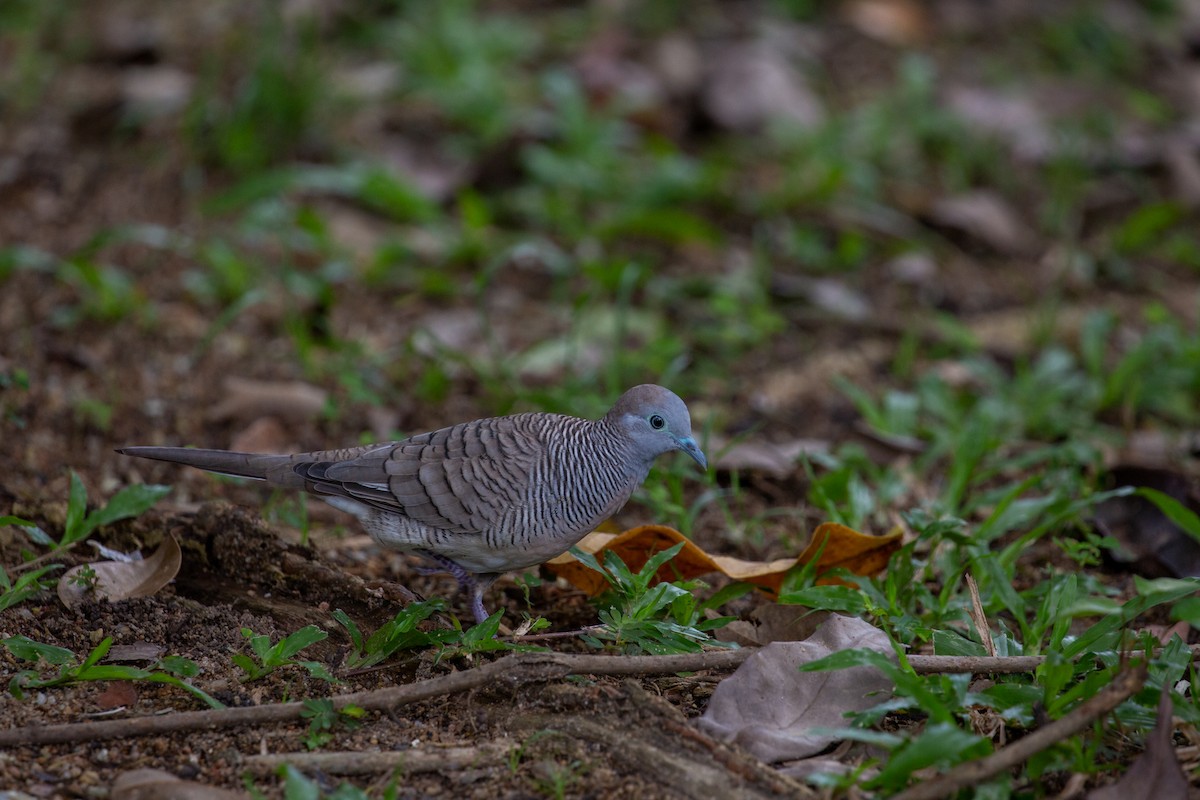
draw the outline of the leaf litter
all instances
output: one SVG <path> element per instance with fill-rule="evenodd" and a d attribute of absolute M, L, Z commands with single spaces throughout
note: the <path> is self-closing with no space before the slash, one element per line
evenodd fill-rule
<path fill-rule="evenodd" d="M 799 667 L 835 653 L 854 648 L 869 648 L 889 655 L 893 650 L 886 634 L 863 620 L 831 613 L 808 639 L 796 642 L 774 641 L 759 648 L 733 675 L 718 684 L 699 723 L 701 729 L 720 740 L 736 743 L 767 763 L 793 761 L 821 753 L 839 739 L 836 729 L 847 727 L 845 715 L 881 704 L 891 696 L 892 680 L 871 665 L 826 672 L 801 672 Z"/>
<path fill-rule="evenodd" d="M 78 565 L 69 569 L 59 580 L 57 591 L 60 600 L 69 608 L 76 608 L 90 596 L 113 602 L 129 598 L 153 595 L 175 578 L 182 564 L 182 554 L 175 538 L 167 535 L 152 555 L 144 559 L 111 560 Z"/>
<path fill-rule="evenodd" d="M 78 331 L 44 323 L 51 311 L 78 301 L 78 290 L 51 279 L 49 270 L 4 272 L 9 285 L 0 307 L 14 352 L 0 357 L 0 366 L 8 374 L 17 363 L 36 377 L 31 390 L 3 395 L 7 440 L 14 444 L 13 473 L 3 489 L 4 501 L 25 502 L 25 493 L 44 494 L 54 489 L 45 478 L 61 467 L 64 459 L 84 470 L 89 480 L 109 491 L 130 476 L 101 455 L 112 442 L 147 426 L 172 430 L 193 440 L 228 433 L 221 421 L 205 420 L 205 412 L 219 406 L 221 379 L 248 366 L 267 379 L 308 377 L 321 366 L 309 361 L 303 370 L 290 369 L 276 355 L 290 344 L 264 335 L 281 322 L 253 311 L 236 321 L 235 352 L 215 351 L 188 375 L 178 369 L 180 342 L 190 346 L 189 335 L 205 333 L 212 308 L 195 308 L 192 299 L 179 296 L 177 264 L 167 262 L 136 274 L 149 297 L 169 297 L 174 308 L 184 311 L 188 324 L 164 326 L 161 337 L 147 337 L 139 326 L 86 324 Z M 306 684 L 304 676 L 290 676 L 288 680 L 267 678 L 263 685 L 244 688 L 231 679 L 222 660 L 239 644 L 236 627 L 247 627 L 277 640 L 302 623 L 322 622 L 329 611 L 313 600 L 334 603 L 356 602 L 355 614 L 369 615 L 377 623 L 391 608 L 380 599 L 391 590 L 383 568 L 372 561 L 366 578 L 356 584 L 339 569 L 322 572 L 310 553 L 298 548 L 274 548 L 248 534 L 255 527 L 229 512 L 204 507 L 192 517 L 192 510 L 170 515 L 170 524 L 196 528 L 201 533 L 187 548 L 190 557 L 212 559 L 153 597 L 134 597 L 114 603 L 85 600 L 76 612 L 65 614 L 54 604 L 38 603 L 7 610 L 0 622 L 70 646 L 75 653 L 86 653 L 100 631 L 115 631 L 120 637 L 170 643 L 170 652 L 188 651 L 204 662 L 205 675 L 240 703 L 252 704 L 277 695 L 319 696 L 321 684 Z M 37 121 L 25 126 L 12 148 L 8 179 L 1 187 L 7 213 L 2 224 L 8 241 L 31 241 L 57 253 L 89 239 L 98 225 L 135 215 L 177 223 L 171 210 L 187 206 L 178 194 L 180 182 L 174 168 L 158 172 L 123 138 L 111 153 L 96 148 L 95 131 L 84 137 L 90 118 L 68 119 L 70 103 L 47 102 Z M 858 327 L 835 330 L 823 325 L 812 348 L 807 337 L 785 342 L 757 367 L 750 352 L 743 372 L 730 376 L 734 382 L 748 379 L 738 399 L 749 399 L 747 418 L 735 420 L 737 425 L 756 424 L 767 418 L 785 435 L 821 436 L 823 441 L 837 441 L 846 431 L 835 422 L 842 409 L 831 397 L 829 376 L 850 376 L 865 383 L 893 364 L 894 342 L 862 334 Z M 347 736 L 342 746 L 403 748 L 418 742 L 427 747 L 440 737 L 452 741 L 475 738 L 480 730 L 507 740 L 512 709 L 528 712 L 523 721 L 531 732 L 545 729 L 559 714 L 562 728 L 591 735 L 592 750 L 620 740 L 621 724 L 630 729 L 629 712 L 613 699 L 629 704 L 647 701 L 628 687 L 600 680 L 584 685 L 540 687 L 537 693 L 483 692 L 455 709 L 433 704 L 415 711 L 411 720 L 380 721 L 371 736 Z M 147 760 L 233 786 L 240 785 L 237 764 L 227 761 L 227 753 L 248 753 L 298 740 L 303 729 L 280 727 L 257 729 L 232 737 L 174 737 L 159 741 L 119 742 L 81 758 L 62 751 L 18 751 L 17 756 L 49 772 L 16 775 L 9 765 L 0 766 L 9 783 L 28 779 L 39 796 L 61 791 L 94 795 L 112 775 L 115 764 Z M 1038 16 L 1037 10 L 948 3 L 928 11 L 915 3 L 856 3 L 849 21 L 870 36 L 888 42 L 911 43 L 926 39 L 937 15 L 948 16 L 954 8 L 961 28 L 986 33 L 1019 14 L 1027 19 Z M 548 781 L 578 761 L 588 771 L 585 780 L 565 783 L 580 791 L 598 788 L 603 794 L 632 796 L 654 784 L 637 780 L 614 768 L 615 760 L 598 759 L 585 748 L 573 747 L 568 737 L 546 737 L 551 743 L 522 739 L 526 759 L 536 760 L 540 777 Z M 212 17 L 207 12 L 196 15 L 182 14 L 173 25 L 174 38 L 158 35 L 148 44 L 123 44 L 121 53 L 102 56 L 104 69 L 113 70 L 166 60 L 183 65 L 181 78 L 199 74 L 189 55 L 211 33 Z M 1108 154 L 1121 170 L 1165 163 L 1184 203 L 1194 196 L 1194 153 L 1188 152 L 1188 137 L 1136 138 L 1124 133 Z M 410 428 L 437 419 L 464 417 L 484 400 L 468 396 L 479 387 L 472 379 L 451 375 L 449 388 L 437 386 L 438 374 L 416 388 L 417 379 L 405 383 L 404 414 L 393 418 Z M 936 279 L 925 277 L 926 287 L 936 283 L 938 312 L 956 308 L 969 323 L 972 312 L 1023 302 L 1022 294 L 1005 294 L 1001 272 L 965 272 L 974 285 L 953 284 L 954 263 L 938 261 Z M 762 83 L 774 92 L 750 97 L 752 113 L 733 120 L 736 124 L 771 125 L 782 117 L 798 118 L 789 99 L 805 91 L 804 56 L 777 48 L 770 67 L 776 77 Z M 395 318 L 411 318 L 414 328 L 445 306 L 437 301 L 425 309 L 385 287 L 362 295 L 348 284 L 338 284 L 338 292 L 345 292 L 356 319 L 371 320 L 371 329 L 387 325 L 387 339 L 405 342 L 408 328 L 394 323 Z M 257 441 L 327 441 L 332 433 L 364 431 L 366 415 L 347 403 L 349 420 L 318 420 L 318 411 L 308 399 L 300 413 L 282 412 L 288 420 L 285 432 L 252 438 Z M 143 407 L 136 397 L 115 399 L 110 431 L 100 434 L 94 426 L 103 414 L 88 422 L 72 416 L 71 401 L 60 389 L 66 384 L 87 389 L 73 397 L 104 397 L 108 384 L 98 378 L 105 375 L 137 397 L 172 396 L 175 400 L 171 409 Z M 704 93 L 713 51 L 694 43 L 712 40 L 688 34 L 682 47 L 669 46 L 675 53 L 673 100 L 682 106 Z M 85 689 L 72 689 L 47 694 L 47 703 L 35 707 L 3 701 L 7 718 L 39 723 L 49 719 L 74 719 L 81 713 L 92 713 L 95 698 Z M 648 752 L 661 759 L 663 773 L 680 778 L 676 786 L 683 786 L 690 766 L 699 774 L 700 762 L 674 761 L 675 750 L 647 739 L 658 724 L 666 728 L 666 716 L 637 716 L 637 731 L 627 736 L 658 749 L 625 753 L 632 760 Z M 459 774 L 445 775 L 417 787 L 467 796 L 495 796 L 494 783 L 513 788 L 495 775 L 465 769 Z M 693 716 L 704 703 L 705 675 L 699 680 L 654 681 L 650 687 Z M 1019 242 L 1004 225 L 967 225 L 960 207 L 957 230 L 1001 254 L 1018 252 L 1012 242 Z M 833 57 L 848 53 L 837 68 L 850 68 L 847 83 L 858 89 L 862 79 L 888 71 L 870 60 L 870 49 L 851 46 L 831 48 Z M 110 339 L 110 346 L 94 358 L 71 360 L 55 353 L 54 343 L 77 334 Z M 557 586 L 546 586 L 542 598 L 560 623 L 588 618 L 588 611 Z M 137 714 L 152 714 L 179 703 L 161 687 L 147 687 L 138 700 Z M 778 631 L 766 611 L 750 635 L 770 639 L 799 634 L 788 629 L 796 620 L 778 619 Z M 609 714 L 610 728 L 600 731 L 583 727 L 584 715 L 599 707 Z M 280 410 L 246 405 L 231 418 L 256 420 Z M 388 113 L 372 108 L 370 131 L 404 127 L 386 119 Z M 1017 155 L 1043 152 L 1044 141 L 1036 138 L 1016 142 Z M 432 670 L 428 663 L 402 665 L 389 679 L 406 679 L 405 670 Z M 220 487 L 209 489 L 211 494 L 248 496 L 252 489 Z M 1089 228 L 1096 222 L 1088 208 L 1095 198 L 1089 197 L 1078 208 Z M 884 286 L 871 286 L 867 295 L 876 314 L 887 309 L 874 298 Z M 695 125 L 686 111 L 674 110 L 681 131 Z M 999 136 L 1019 133 L 1020 125 L 1004 122 L 997 124 Z M 508 585 L 504 591 L 511 607 L 517 605 L 520 589 Z M 178 102 L 181 83 L 157 98 Z M 715 755 L 729 757 L 729 753 L 715 747 L 704 754 L 710 767 Z M 464 191 L 466 208 L 472 192 L 491 188 L 483 182 Z M 130 121 L 130 128 L 121 127 L 122 136 L 137 137 L 137 121 Z M 823 115 L 834 111 L 820 107 L 834 98 L 821 95 L 816 109 Z M 446 587 L 429 581 L 420 588 L 436 592 Z M 7 543 L 6 557 L 16 558 L 18 547 Z M 762 70 L 762 65 L 732 65 L 740 70 Z M 118 362 L 115 354 L 146 354 Z M 513 178 L 502 173 L 486 180 L 504 182 Z M 635 62 L 636 47 L 619 57 Z M 518 142 L 509 139 L 502 147 L 516 152 Z M 814 372 L 804 370 L 814 360 L 823 368 Z M 18 433 L 13 416 L 29 426 Z M 1163 141 L 1176 141 L 1175 149 L 1162 150 Z M 753 770 L 748 762 L 730 762 L 745 770 Z M 183 21 L 203 18 L 205 25 L 190 25 Z M 213 521 L 225 523 L 228 530 L 214 530 Z M 774 383 L 765 379 L 773 370 L 780 376 Z M 1122 264 L 1103 264 L 1101 268 L 1119 270 Z M 553 369 L 542 374 L 548 382 L 555 377 Z M 526 304 L 530 315 L 541 302 Z M 1034 126 L 1034 133 L 1043 134 L 1046 125 Z M 865 54 L 866 68 L 854 62 Z M 337 653 L 325 652 L 332 665 Z M 165 312 L 171 305 L 164 301 L 158 309 Z M 129 29 L 143 29 L 127 19 Z M 408 397 L 424 392 L 419 402 Z M 441 131 L 415 131 L 420 136 Z M 738 38 L 750 42 L 743 29 Z M 814 351 L 823 358 L 809 360 Z M 25 352 L 28 341 L 37 345 Z M 824 223 L 822 213 L 812 213 Z"/>

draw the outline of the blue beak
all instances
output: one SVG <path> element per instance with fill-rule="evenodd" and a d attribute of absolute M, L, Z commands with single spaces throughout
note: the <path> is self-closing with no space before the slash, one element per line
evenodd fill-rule
<path fill-rule="evenodd" d="M 702 452 L 694 438 L 690 437 L 678 439 L 677 442 L 679 448 L 690 456 L 700 465 L 703 470 L 707 471 L 708 467 L 707 459 L 704 453 Z"/>

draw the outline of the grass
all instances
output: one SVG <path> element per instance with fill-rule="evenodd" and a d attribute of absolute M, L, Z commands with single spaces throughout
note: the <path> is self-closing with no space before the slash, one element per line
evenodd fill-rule
<path fill-rule="evenodd" d="M 704 616 L 706 605 L 699 602 L 693 591 L 704 584 L 697 581 L 654 582 L 655 574 L 684 547 L 682 542 L 650 557 L 638 572 L 632 572 L 615 552 L 605 551 L 603 565 L 594 556 L 578 548 L 571 551 L 576 558 L 602 575 L 612 588 L 599 599 L 601 628 L 581 638 L 594 647 L 610 646 L 626 653 L 664 654 L 700 651 L 703 645 L 725 645 L 709 637 L 709 632 L 731 621 L 729 617 L 709 619 Z"/>
<path fill-rule="evenodd" d="M 0 610 L 17 605 L 54 586 L 56 581 L 48 576 L 52 572 L 62 568 L 62 564 L 41 564 L 46 560 L 61 556 L 99 529 L 118 521 L 140 516 L 171 491 L 169 486 L 142 484 L 126 487 L 121 490 L 102 506 L 89 511 L 87 491 L 79 474 L 70 471 L 69 492 L 62 534 L 57 540 L 32 521 L 13 515 L 0 516 L 0 526 L 13 526 L 19 528 L 34 545 L 50 548 L 38 556 L 27 550 L 22 551 L 24 563 L 8 569 L 0 567 Z M 9 571 L 21 573 L 14 580 Z"/>
<path fill-rule="evenodd" d="M 292 666 L 303 667 L 312 676 L 333 683 L 338 681 L 321 662 L 296 659 L 300 651 L 327 638 L 327 633 L 313 625 L 308 625 L 273 643 L 266 635 L 256 635 L 248 628 L 242 628 L 242 635 L 248 640 L 253 656 L 237 653 L 231 657 L 232 661 L 245 675 L 245 681 L 251 681 L 261 679 L 283 667 Z"/>
<path fill-rule="evenodd" d="M 141 681 L 167 684 L 187 691 L 214 709 L 224 708 L 223 704 L 190 682 L 201 671 L 194 661 L 178 656 L 163 657 L 149 668 L 136 668 L 132 666 L 100 663 L 108 653 L 113 641 L 112 637 L 106 637 L 81 660 L 67 649 L 35 641 L 20 634 L 0 640 L 11 655 L 36 667 L 46 666 L 59 668 L 56 675 L 43 678 L 37 668 L 20 669 L 9 679 L 9 692 L 19 700 L 24 699 L 26 692 L 86 681 Z"/>
<path fill-rule="evenodd" d="M 208 51 L 188 110 L 176 122 L 185 153 L 190 230 L 134 225 L 107 228 L 64 255 L 23 243 L 0 248 L 0 278 L 34 281 L 63 297 L 49 321 L 56 332 L 164 331 L 167 303 L 190 303 L 210 327 L 187 357 L 196 365 L 228 336 L 282 331 L 270 367 L 328 386 L 336 397 L 319 426 L 349 443 L 365 432 L 368 411 L 402 406 L 431 419 L 452 399 L 467 397 L 480 414 L 538 409 L 596 416 L 628 385 L 653 379 L 702 402 L 712 430 L 777 438 L 836 428 L 788 416 L 854 414 L 877 440 L 906 445 L 889 458 L 857 441 L 838 441 L 745 518 L 755 483 L 664 459 L 637 495 L 634 515 L 692 532 L 728 529 L 755 548 L 778 547 L 783 531 L 818 517 L 877 532 L 902 521 L 912 534 L 883 577 L 830 587 L 802 569 L 785 584 L 783 601 L 867 616 L 899 645 L 925 645 L 940 653 L 978 654 L 984 645 L 968 618 L 967 575 L 977 581 L 994 640 L 1007 654 L 1048 654 L 1045 668 L 976 692 L 960 677 L 922 676 L 889 661 L 898 701 L 862 716 L 856 736 L 886 749 L 878 773 L 819 780 L 887 795 L 925 768 L 975 759 L 995 745 L 972 726 L 971 708 L 990 708 L 1016 728 L 1064 713 L 1115 674 L 1118 647 L 1142 647 L 1159 686 L 1195 679 L 1177 641 L 1155 651 L 1132 633 L 1146 618 L 1200 619 L 1191 581 L 1115 581 L 1094 568 L 1113 544 L 1090 526 L 1091 509 L 1129 491 L 1104 484 L 1107 455 L 1141 429 L 1182 435 L 1199 421 L 1200 336 L 1172 292 L 1194 285 L 1200 250 L 1193 212 L 1142 171 L 1117 164 L 1098 169 L 1093 148 L 1114 142 L 1119 111 L 1151 129 L 1170 128 L 1173 104 L 1147 77 L 1160 52 L 1151 33 L 1115 30 L 1095 8 L 1038 17 L 981 55 L 984 72 L 1001 87 L 1045 75 L 1113 92 L 1114 119 L 1066 111 L 1055 127 L 1056 150 L 1041 161 L 1014 160 L 1001 139 L 980 133 L 946 110 L 941 93 L 960 73 L 944 53 L 900 55 L 866 96 L 840 97 L 836 75 L 814 67 L 810 78 L 830 103 L 826 122 L 805 131 L 778 127 L 753 136 L 672 130 L 670 120 L 645 119 L 618 95 L 602 99 L 570 58 L 601 33 L 604 22 L 577 8 L 525 16 L 461 1 L 379 7 L 369 20 L 347 15 L 324 26 L 263 11 Z M 904 286 L 887 271 L 895 256 L 919 252 L 942 268 L 968 259 L 982 283 L 1034 265 L 966 248 L 920 219 L 925 200 L 982 188 L 996 192 L 1063 250 L 1068 267 L 1037 301 L 1029 338 L 1016 351 L 979 340 L 957 295 L 937 285 Z M 812 308 L 785 290 L 793 277 L 834 279 L 903 322 L 892 360 L 856 382 L 836 378 L 817 405 L 773 415 L 754 406 L 762 381 L 827 339 L 858 340 L 869 329 L 807 320 Z M 680 652 L 711 643 L 699 587 L 686 581 L 649 586 L 649 571 L 596 562 L 615 590 L 597 612 L 605 627 L 590 644 L 633 652 Z M 0 82 L 2 107 L 29 113 L 84 50 L 49 47 L 67 25 L 62 4 L 18 2 L 0 11 L 0 43 L 16 68 Z M 494 650 L 499 617 L 464 631 L 421 631 L 436 605 L 414 604 L 369 635 L 341 611 L 333 614 L 352 643 L 346 667 L 369 668 L 411 648 L 438 648 L 446 657 Z M 379 108 L 393 115 L 379 140 L 411 137 L 472 172 L 438 197 L 351 131 Z M 89 514 L 81 480 L 73 474 L 65 528 L 58 541 L 18 517 L 5 517 L 52 557 L 113 521 L 142 513 L 165 489 L 128 489 Z M 1005 797 L 1043 776 L 1115 767 L 1094 758 L 1111 744 L 1097 729 L 1075 736 L 986 791 Z M 236 657 L 249 680 L 291 664 L 325 633 L 311 627 L 276 642 L 247 634 L 251 652 Z M 339 68 L 365 58 L 397 66 L 395 83 L 370 102 L 339 91 Z M 19 427 L 41 374 L 7 361 L 0 376 L 0 417 Z M 55 565 L 38 566 L 32 553 L 20 569 L 0 573 L 0 610 L 27 601 L 46 588 Z M 97 436 L 118 428 L 119 397 L 81 394 L 71 408 L 77 427 Z M 433 339 L 422 321 L 435 313 L 461 312 L 480 332 L 450 345 Z M 174 289 L 155 287 L 130 251 L 187 262 Z M 1135 733 L 1152 725 L 1157 687 L 1124 704 L 1115 717 Z M 777 2 L 762 13 L 820 24 L 828 18 L 820 3 Z M 671 30 L 687 14 L 630 9 L 632 31 Z M 348 214 L 386 231 L 350 248 L 338 228 Z M 1071 332 L 1038 322 L 1077 302 L 1090 311 Z M 327 742 L 339 719 L 314 707 L 310 741 Z M 574 765 L 534 787 L 551 797 L 571 790 Z M 1192 692 L 1172 688 L 1176 716 L 1196 719 Z M 94 665 L 70 657 L 55 681 L 79 680 Z M 885 716 L 901 707 L 926 722 L 898 731 Z M 1198 527 L 1166 499 L 1149 496 L 1187 531 Z M 304 528 L 303 507 L 277 503 L 273 513 Z M 878 306 L 877 285 L 897 287 L 897 308 Z M 1157 3 L 1148 17 L 1169 30 L 1173 12 Z M 300 776 L 288 773 L 288 796 L 309 796 Z M 1104 191 L 1124 199 L 1092 214 Z M 875 658 L 853 653 L 827 668 Z M 948 50 L 978 46 L 949 35 Z"/>

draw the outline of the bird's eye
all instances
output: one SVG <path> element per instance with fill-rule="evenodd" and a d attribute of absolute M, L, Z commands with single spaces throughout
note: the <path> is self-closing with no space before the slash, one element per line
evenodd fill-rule
<path fill-rule="evenodd" d="M 652 428 L 656 430 L 662 430 L 665 426 L 665 420 L 659 415 L 655 414 L 649 418 L 649 422 Z"/>

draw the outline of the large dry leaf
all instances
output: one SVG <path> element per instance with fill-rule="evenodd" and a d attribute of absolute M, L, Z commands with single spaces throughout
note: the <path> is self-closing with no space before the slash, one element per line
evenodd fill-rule
<path fill-rule="evenodd" d="M 931 220 L 939 225 L 960 231 L 982 242 L 1002 254 L 1019 256 L 1034 253 L 1038 247 L 1037 235 L 1023 220 L 1013 206 L 997 193 L 989 190 L 978 190 L 937 199 L 928 211 Z"/>
<path fill-rule="evenodd" d="M 233 436 L 229 443 L 229 449 L 240 452 L 261 453 L 284 453 L 294 449 L 290 434 L 275 416 L 265 416 L 255 420 Z"/>
<path fill-rule="evenodd" d="M 1134 573 L 1149 577 L 1169 575 L 1179 577 L 1200 576 L 1200 544 L 1172 521 L 1151 500 L 1139 495 L 1127 495 L 1106 500 L 1094 508 L 1092 519 L 1097 528 L 1117 541 L 1120 546 L 1109 550 L 1111 557 Z M 1132 486 L 1153 489 L 1169 496 L 1193 512 L 1200 513 L 1200 492 L 1192 478 L 1178 471 L 1118 463 L 1109 471 L 1108 482 L 1114 486 Z"/>
<path fill-rule="evenodd" d="M 167 771 L 149 768 L 132 770 L 122 773 L 114 782 L 110 796 L 111 800 L 241 800 L 247 796 L 242 793 L 182 780 Z"/>
<path fill-rule="evenodd" d="M 804 128 L 814 127 L 825 119 L 825 111 L 822 101 L 809 84 L 802 72 L 794 67 L 788 53 L 778 39 L 765 39 L 727 44 L 708 54 L 709 72 L 701 96 L 701 104 L 709 116 L 722 128 L 743 132 L 756 130 L 773 121 L 785 121 Z"/>
<path fill-rule="evenodd" d="M 181 552 L 178 544 L 173 537 L 168 536 L 151 556 L 143 560 L 125 561 L 106 561 L 75 566 L 66 572 L 59 581 L 57 589 L 61 601 L 68 607 L 75 607 L 92 593 L 98 598 L 113 601 L 154 594 L 174 578 L 181 566 Z M 95 572 L 95 583 L 91 586 L 82 586 L 73 580 L 87 568 Z"/>
<path fill-rule="evenodd" d="M 592 532 L 577 544 L 580 549 L 601 559 L 603 551 L 612 550 L 634 571 L 639 570 L 652 555 L 683 541 L 684 547 L 676 557 L 659 569 L 656 577 L 661 581 L 688 579 L 713 572 L 720 572 L 733 579 L 750 583 L 773 592 L 778 592 L 785 574 L 798 564 L 809 564 L 821 550 L 818 572 L 841 566 L 859 575 L 874 575 L 885 567 L 889 557 L 900 545 L 901 533 L 897 530 L 880 537 L 865 535 L 839 524 L 826 522 L 817 528 L 805 550 L 797 557 L 764 562 L 749 561 L 731 557 L 710 555 L 674 529 L 659 525 L 640 526 L 618 534 Z M 608 585 L 604 578 L 566 553 L 546 563 L 557 574 L 591 595 L 600 594 Z"/>
<path fill-rule="evenodd" d="M 719 454 L 715 462 L 715 467 L 720 470 L 743 470 L 763 472 L 778 478 L 784 478 L 796 473 L 798 460 L 803 456 L 828 453 L 831 448 L 829 440 L 807 439 L 794 439 L 780 443 L 757 439 L 728 444 L 726 440 L 714 436 L 707 441 L 706 450 Z"/>
<path fill-rule="evenodd" d="M 847 648 L 867 648 L 890 654 L 891 647 L 884 632 L 857 618 L 833 614 L 804 642 L 775 642 L 762 648 L 745 661 L 733 675 L 718 684 L 698 726 L 717 740 L 736 743 L 767 763 L 800 759 L 820 752 L 838 738 L 836 734 L 818 733 L 814 729 L 847 728 L 845 714 L 873 707 L 889 698 L 893 686 L 888 678 L 871 666 L 820 672 L 799 672 L 803 665 Z"/>
<path fill-rule="evenodd" d="M 223 421 L 232 419 L 251 420 L 266 416 L 272 416 L 291 421 L 304 421 L 314 418 L 324 409 L 328 396 L 325 390 L 301 381 L 281 382 L 252 380 L 230 376 L 223 383 L 224 395 L 221 401 L 208 412 L 207 418 L 216 421 Z"/>
<path fill-rule="evenodd" d="M 734 642 L 742 646 L 762 646 L 778 641 L 801 641 L 809 638 L 826 619 L 829 614 L 821 611 L 813 611 L 803 606 L 791 604 L 765 603 L 752 610 L 746 619 L 735 620 L 714 631 L 714 637 L 720 640 Z"/>
<path fill-rule="evenodd" d="M 870 37 L 892 45 L 904 47 L 916 45 L 927 40 L 932 33 L 932 25 L 926 5 L 915 0 L 852 0 L 842 7 L 843 16 L 860 32 Z"/>
<path fill-rule="evenodd" d="M 993 136 L 1009 146 L 1020 160 L 1040 162 L 1052 155 L 1055 147 L 1055 139 L 1047 119 L 1046 107 L 1028 92 L 1001 92 L 986 88 L 970 86 L 955 86 L 946 90 L 946 105 L 977 133 Z"/>
<path fill-rule="evenodd" d="M 1154 730 L 1146 737 L 1146 749 L 1117 783 L 1093 791 L 1088 794 L 1088 800 L 1120 800 L 1137 797 L 1159 800 L 1186 800 L 1189 796 L 1189 782 L 1182 769 L 1172 741 L 1174 729 L 1172 718 L 1173 708 L 1168 687 L 1163 688 L 1158 709 L 1158 717 Z"/>

